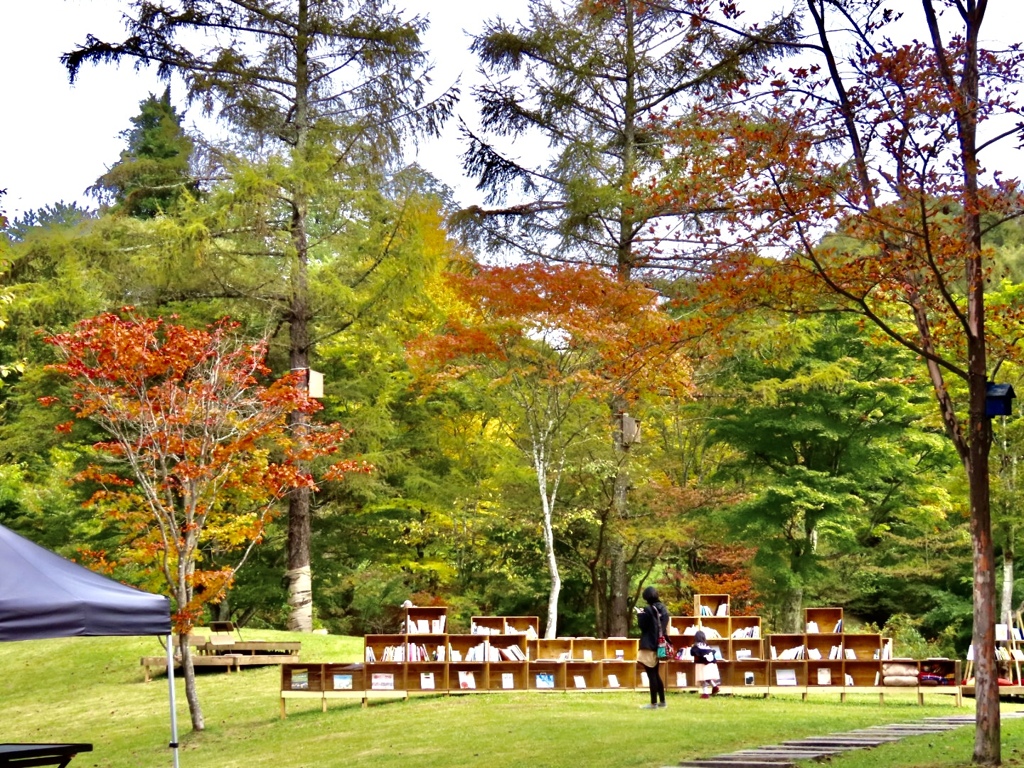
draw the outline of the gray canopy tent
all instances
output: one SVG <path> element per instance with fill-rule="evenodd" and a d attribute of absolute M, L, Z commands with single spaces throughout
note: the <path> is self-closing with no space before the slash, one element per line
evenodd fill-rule
<path fill-rule="evenodd" d="M 75 636 L 140 636 L 157 635 L 166 637 L 171 723 L 171 743 L 174 767 L 178 766 L 177 730 L 169 600 L 164 596 L 148 593 L 122 584 L 69 561 L 0 525 L 0 641 L 40 639 Z"/>

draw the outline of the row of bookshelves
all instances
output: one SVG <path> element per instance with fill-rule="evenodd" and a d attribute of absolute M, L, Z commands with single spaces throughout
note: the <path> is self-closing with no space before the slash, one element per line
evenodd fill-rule
<path fill-rule="evenodd" d="M 639 641 L 633 638 L 531 638 L 525 634 L 510 635 L 385 634 L 366 636 L 364 640 L 364 659 L 365 663 L 439 661 L 526 661 L 547 660 L 570 661 L 635 660 Z M 724 638 L 710 634 L 708 641 L 722 659 L 829 660 L 886 660 L 892 656 L 892 640 L 877 634 L 845 634 L 775 634 L 762 638 Z M 692 644 L 692 636 L 672 636 L 670 638 L 678 651 L 684 651 Z"/>
<path fill-rule="evenodd" d="M 645 671 L 633 661 L 536 661 L 528 662 L 423 662 L 363 664 L 282 664 L 281 687 L 281 714 L 284 718 L 287 699 L 321 698 L 323 708 L 331 698 L 367 699 L 432 694 L 510 692 L 646 690 L 648 684 Z M 961 702 L 960 661 L 946 659 L 881 661 L 877 660 L 795 661 L 744 660 L 719 662 L 723 693 L 765 695 L 780 693 L 798 693 L 805 697 L 812 692 L 861 693 L 916 692 L 920 702 L 926 692 L 954 695 L 958 706 Z M 672 660 L 659 666 L 667 690 L 684 691 L 697 689 L 695 663 Z"/>

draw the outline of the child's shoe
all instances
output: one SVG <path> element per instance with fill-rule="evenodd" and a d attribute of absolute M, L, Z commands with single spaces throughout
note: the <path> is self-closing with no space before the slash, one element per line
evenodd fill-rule
<path fill-rule="evenodd" d="M 700 697 L 702 699 L 708 699 L 710 698 L 709 694 L 701 694 Z"/>
<path fill-rule="evenodd" d="M 717 686 L 713 686 L 711 695 L 717 695 L 720 691 L 720 687 L 716 685 Z"/>

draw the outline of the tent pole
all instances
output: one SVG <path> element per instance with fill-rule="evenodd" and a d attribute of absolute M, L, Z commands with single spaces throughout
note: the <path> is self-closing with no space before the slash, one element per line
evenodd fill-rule
<path fill-rule="evenodd" d="M 172 642 L 173 635 L 169 634 L 166 639 L 167 665 L 167 674 L 169 689 L 169 696 L 171 731 L 171 739 L 170 746 L 173 751 L 173 764 L 174 768 L 179 768 L 178 735 L 176 712 L 175 683 L 174 680 L 174 658 Z"/>

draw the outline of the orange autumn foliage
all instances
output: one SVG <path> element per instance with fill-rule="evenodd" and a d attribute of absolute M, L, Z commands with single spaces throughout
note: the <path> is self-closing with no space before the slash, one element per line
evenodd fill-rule
<path fill-rule="evenodd" d="M 88 419 L 110 437 L 94 446 L 108 461 L 88 467 L 76 479 L 95 488 L 89 503 L 116 524 L 124 537 L 118 559 L 138 564 L 162 581 L 176 605 L 176 631 L 187 632 L 208 602 L 217 602 L 278 511 L 278 503 L 293 487 L 317 488 L 313 476 L 300 468 L 311 460 L 335 454 L 348 433 L 338 425 L 313 426 L 299 439 L 287 429 L 287 415 L 296 410 L 312 414 L 321 406 L 306 393 L 299 375 L 293 374 L 265 383 L 271 373 L 264 363 L 265 345 L 245 343 L 234 336 L 237 326 L 226 320 L 206 329 L 192 329 L 141 316 L 129 308 L 80 321 L 72 331 L 48 337 L 63 361 L 48 367 L 70 380 L 70 400 L 66 403 L 77 419 Z M 348 460 L 332 462 L 323 473 L 324 479 L 335 479 L 367 467 Z M 44 405 L 57 404 L 57 398 L 45 398 Z"/>

